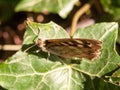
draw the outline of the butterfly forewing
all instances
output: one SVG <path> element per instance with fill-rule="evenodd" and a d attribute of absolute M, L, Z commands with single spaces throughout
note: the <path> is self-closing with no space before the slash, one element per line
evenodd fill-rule
<path fill-rule="evenodd" d="M 51 39 L 43 41 L 40 38 L 37 42 L 38 46 L 44 51 L 46 51 L 59 56 L 65 58 L 69 59 L 73 57 L 81 58 L 85 58 L 90 59 L 97 58 L 99 56 L 102 43 L 101 41 L 90 39 Z"/>

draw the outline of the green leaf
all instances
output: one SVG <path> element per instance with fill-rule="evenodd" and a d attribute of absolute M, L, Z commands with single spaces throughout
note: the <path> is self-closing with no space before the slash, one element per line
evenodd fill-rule
<path fill-rule="evenodd" d="M 52 21 L 49 23 L 45 24 L 41 24 L 33 22 L 28 21 L 27 24 L 28 24 L 26 34 L 25 32 L 23 44 L 23 50 L 25 47 L 25 49 L 29 47 L 33 44 L 35 44 L 35 41 L 39 38 L 46 39 L 50 39 L 65 38 L 70 38 L 70 37 L 66 31 L 64 29 L 53 22 Z"/>
<path fill-rule="evenodd" d="M 37 46 L 35 46 L 35 41 L 39 38 L 46 39 L 69 38 L 69 35 L 65 32 L 63 28 L 52 22 L 46 24 L 42 24 L 28 21 L 27 23 L 28 25 L 26 33 L 25 33 L 23 45 L 22 49 L 16 53 L 16 54 L 9 58 L 4 62 L 0 64 L 0 85 L 5 88 L 11 90 L 87 90 L 115 90 L 119 90 L 120 87 L 110 82 L 105 77 L 108 73 L 113 72 L 118 66 L 119 61 L 120 63 L 120 58 L 118 54 L 116 53 L 115 48 L 115 44 L 117 36 L 117 31 L 118 27 L 117 23 L 102 23 L 93 25 L 86 28 L 80 29 L 77 30 L 74 35 L 74 38 L 88 38 L 95 39 L 99 40 L 103 42 L 100 58 L 96 60 L 92 61 L 90 61 L 86 59 L 82 59 L 79 63 L 75 63 L 71 62 L 72 63 L 68 64 L 61 62 L 63 59 L 55 55 L 50 55 L 49 58 L 47 53 L 41 51 L 37 51 L 39 50 Z"/>
<path fill-rule="evenodd" d="M 76 32 L 74 36 L 74 38 L 76 37 L 83 38 L 87 38 L 96 39 L 102 41 L 102 47 L 101 54 L 99 59 L 94 61 L 94 62 L 82 60 L 80 65 L 77 65 L 76 67 L 87 73 L 92 74 L 96 76 L 99 76 L 100 77 L 114 70 L 118 67 L 118 63 L 120 62 L 120 58 L 116 51 L 115 50 L 115 45 L 117 37 L 118 29 L 118 24 L 113 22 L 114 23 L 106 23 L 96 24 L 93 26 L 92 26 L 78 30 Z"/>
<path fill-rule="evenodd" d="M 48 11 L 54 13 L 58 13 L 62 18 L 66 18 L 68 14 L 72 9 L 74 5 L 78 0 L 21 0 L 18 4 L 15 9 L 17 11 L 31 11 L 35 12 Z"/>

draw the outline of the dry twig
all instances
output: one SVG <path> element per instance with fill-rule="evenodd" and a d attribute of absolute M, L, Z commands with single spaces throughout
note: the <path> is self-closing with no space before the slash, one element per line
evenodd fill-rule
<path fill-rule="evenodd" d="M 0 45 L 0 50 L 9 51 L 16 51 L 21 49 L 21 45 Z"/>
<path fill-rule="evenodd" d="M 71 38 L 72 38 L 74 33 L 76 29 L 76 27 L 78 20 L 80 17 L 81 16 L 87 11 L 90 9 L 91 5 L 91 3 L 85 3 L 87 4 L 83 5 L 84 6 L 80 8 L 75 14 L 73 18 L 71 27 L 70 34 Z"/>

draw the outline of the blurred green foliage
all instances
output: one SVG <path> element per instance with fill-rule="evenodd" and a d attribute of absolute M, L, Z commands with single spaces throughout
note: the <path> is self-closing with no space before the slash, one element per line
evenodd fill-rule
<path fill-rule="evenodd" d="M 76 2 L 79 0 L 75 0 L 74 2 L 71 0 L 63 0 L 58 1 L 59 0 L 54 0 L 54 2 L 49 3 L 48 4 L 46 0 L 40 0 L 42 1 L 35 0 L 31 2 L 33 3 L 38 2 L 37 5 L 37 7 L 36 4 L 29 5 L 29 7 L 25 6 L 27 4 L 32 1 L 26 0 L 0 0 L 0 19 L 1 21 L 5 21 L 11 18 L 11 16 L 15 14 L 17 10 L 17 12 L 19 12 L 23 11 L 30 12 L 28 11 L 34 12 L 35 10 L 36 6 L 37 8 L 37 12 L 41 12 L 43 8 L 44 9 L 47 10 L 50 12 L 59 14 L 61 17 L 65 17 L 66 18 L 68 13 L 72 10 L 72 8 L 75 3 Z M 104 17 L 102 21 L 104 20 L 105 21 L 116 21 L 120 22 L 120 0 L 100 0 L 100 2 L 104 11 L 108 13 L 107 16 Z M 59 12 L 62 10 L 66 13 L 64 15 Z M 42 4 L 42 8 L 41 10 L 38 9 L 40 9 L 39 7 L 41 7 L 41 3 L 43 3 L 44 3 L 44 5 Z M 56 7 L 58 11 L 53 10 L 55 9 Z M 68 11 L 67 9 L 69 8 L 69 9 L 71 8 L 71 10 Z M 50 7 L 45 7 L 45 5 L 49 6 Z M 62 7 L 59 6 L 63 5 L 62 6 Z M 60 2 L 60 1 L 61 1 L 61 5 Z M 52 5 L 53 4 L 55 5 Z"/>
<path fill-rule="evenodd" d="M 109 13 L 112 17 L 112 20 L 116 20 L 119 21 L 120 19 L 120 0 L 100 0 L 101 3 L 105 12 Z"/>
<path fill-rule="evenodd" d="M 18 4 L 20 0 L 0 0 L 0 19 L 1 21 L 5 21 L 11 18 L 11 17 L 14 13 L 14 7 L 15 9 L 17 2 Z"/>

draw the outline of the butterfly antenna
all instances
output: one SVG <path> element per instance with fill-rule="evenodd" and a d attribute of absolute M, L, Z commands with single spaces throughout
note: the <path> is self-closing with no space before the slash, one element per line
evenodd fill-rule
<path fill-rule="evenodd" d="M 37 45 L 35 44 L 31 46 L 24 50 L 24 52 L 26 52 L 32 48 L 33 47 Z"/>

